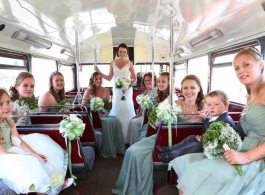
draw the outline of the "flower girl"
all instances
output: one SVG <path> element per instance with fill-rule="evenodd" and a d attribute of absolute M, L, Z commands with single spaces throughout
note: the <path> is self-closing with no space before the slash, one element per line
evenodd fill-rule
<path fill-rule="evenodd" d="M 12 119 L 8 118 L 12 110 L 11 101 L 8 94 L 4 89 L 0 89 L 0 166 L 0 177 L 6 185 L 17 193 L 26 193 L 35 192 L 38 194 L 58 194 L 63 189 L 70 186 L 73 182 L 72 178 L 65 180 L 64 179 L 67 167 L 67 157 L 63 149 L 48 136 L 36 133 L 22 136 L 19 135 Z"/>

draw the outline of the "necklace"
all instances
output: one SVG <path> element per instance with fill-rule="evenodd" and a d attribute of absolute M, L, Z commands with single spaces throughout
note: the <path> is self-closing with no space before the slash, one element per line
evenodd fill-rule
<path fill-rule="evenodd" d="M 192 111 L 191 112 L 187 112 L 186 110 L 186 106 L 184 103 L 184 106 L 182 108 L 182 113 L 185 115 L 179 115 L 182 117 L 188 120 L 189 120 L 190 117 L 194 114 L 195 114 L 195 111 L 197 111 L 197 104 L 196 104 L 192 107 Z M 188 113 L 190 114 L 185 114 Z"/>

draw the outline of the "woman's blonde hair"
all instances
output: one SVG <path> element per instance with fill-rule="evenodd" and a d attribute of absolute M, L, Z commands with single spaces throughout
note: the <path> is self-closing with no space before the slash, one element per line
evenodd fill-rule
<path fill-rule="evenodd" d="M 235 62 L 238 57 L 242 55 L 246 55 L 250 57 L 250 58 L 256 62 L 263 62 L 263 57 L 261 53 L 256 49 L 251 47 L 247 47 L 242 49 L 236 54 L 233 61 L 233 65 L 235 65 Z M 262 88 L 264 84 L 265 79 L 264 74 L 264 65 L 262 69 L 261 68 L 261 73 L 258 84 L 257 85 L 254 89 L 251 90 L 248 86 L 245 85 L 247 92 L 248 95 L 251 95 L 247 102 L 247 105 L 249 105 L 255 98 Z"/>
<path fill-rule="evenodd" d="M 2 145 L 6 144 L 6 142 L 2 128 L 0 126 L 0 145 Z M 9 96 L 6 90 L 1 88 L 0 89 L 0 101 L 5 93 L 9 98 Z M 11 128 L 13 124 L 11 119 L 9 118 L 5 119 L 4 119 L 3 123 L 5 121 L 7 121 L 7 123 Z"/>

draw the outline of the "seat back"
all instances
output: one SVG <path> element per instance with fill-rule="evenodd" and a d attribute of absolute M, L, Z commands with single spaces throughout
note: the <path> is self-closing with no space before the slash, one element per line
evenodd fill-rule
<path fill-rule="evenodd" d="M 183 124 L 172 124 L 172 145 L 176 144 L 180 142 L 188 136 L 191 135 L 201 135 L 203 127 L 203 123 L 189 123 Z M 165 171 L 168 167 L 168 165 L 169 164 L 161 162 L 158 158 L 158 154 L 161 152 L 157 149 L 157 145 L 166 146 L 168 146 L 168 126 L 165 124 L 161 124 L 158 129 L 154 146 L 153 154 L 154 170 L 154 171 L 161 170 Z"/>
<path fill-rule="evenodd" d="M 79 114 L 84 123 L 86 124 L 84 132 L 80 140 L 82 144 L 82 145 L 86 145 L 91 146 L 97 150 L 100 146 L 102 142 L 102 135 L 101 138 L 96 139 L 96 134 L 92 125 L 92 121 L 90 116 L 88 113 L 88 111 L 81 111 L 77 112 L 75 111 L 73 112 L 55 113 L 49 112 L 45 112 L 39 113 L 35 115 L 31 115 L 31 123 L 34 124 L 59 124 L 62 120 L 64 116 L 71 114 Z"/>
<path fill-rule="evenodd" d="M 99 113 L 98 112 L 90 111 L 90 114 L 92 118 L 92 124 L 94 129 L 98 130 L 102 130 L 101 119 L 100 121 Z"/>

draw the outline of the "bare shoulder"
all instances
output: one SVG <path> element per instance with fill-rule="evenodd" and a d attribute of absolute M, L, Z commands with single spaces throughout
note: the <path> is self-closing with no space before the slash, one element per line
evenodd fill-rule
<path fill-rule="evenodd" d="M 108 88 L 104 87 L 104 91 L 108 92 L 109 94 L 110 90 Z"/>
<path fill-rule="evenodd" d="M 41 96 L 40 97 L 38 102 L 40 103 L 51 104 L 55 101 L 56 103 L 56 101 L 52 94 L 48 91 L 46 92 Z"/>

